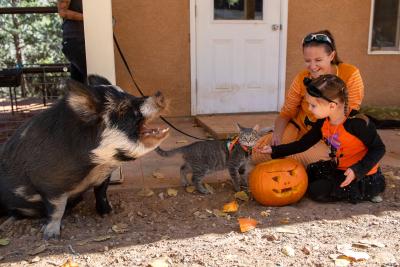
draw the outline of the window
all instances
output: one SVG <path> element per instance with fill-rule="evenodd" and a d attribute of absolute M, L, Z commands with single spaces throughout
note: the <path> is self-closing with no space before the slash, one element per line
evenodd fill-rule
<path fill-rule="evenodd" d="M 263 20 L 263 0 L 214 0 L 214 19 L 217 20 Z"/>
<path fill-rule="evenodd" d="M 372 54 L 400 54 L 400 0 L 373 0 L 371 10 L 371 23 L 369 51 Z"/>

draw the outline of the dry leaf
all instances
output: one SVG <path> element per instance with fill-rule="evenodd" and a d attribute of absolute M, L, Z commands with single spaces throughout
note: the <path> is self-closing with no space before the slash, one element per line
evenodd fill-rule
<path fill-rule="evenodd" d="M 239 206 L 237 202 L 236 201 L 232 201 L 232 202 L 227 203 L 223 206 L 223 210 L 221 211 L 226 212 L 235 212 L 237 211 Z"/>
<path fill-rule="evenodd" d="M 212 213 L 217 217 L 226 217 L 229 215 L 217 209 L 214 209 Z"/>
<path fill-rule="evenodd" d="M 105 235 L 107 236 L 101 236 L 91 239 L 95 242 L 100 242 L 105 241 L 112 238 L 111 237 L 110 235 L 109 235 Z"/>
<path fill-rule="evenodd" d="M 36 263 L 40 261 L 41 260 L 39 256 L 37 256 L 35 257 L 28 262 L 32 263 Z"/>
<path fill-rule="evenodd" d="M 307 246 L 305 246 L 300 250 L 306 255 L 310 255 L 311 253 L 311 248 Z"/>
<path fill-rule="evenodd" d="M 360 240 L 359 243 L 372 246 L 374 247 L 378 247 L 382 248 L 386 246 L 385 245 L 378 241 L 374 240 L 362 239 L 364 240 Z"/>
<path fill-rule="evenodd" d="M 43 244 L 38 247 L 28 252 L 28 254 L 32 256 L 35 255 L 36 255 L 43 252 L 47 249 L 46 244 Z"/>
<path fill-rule="evenodd" d="M 261 216 L 266 217 L 270 216 L 271 210 L 267 210 L 265 211 L 261 211 L 260 214 Z"/>
<path fill-rule="evenodd" d="M 76 243 L 76 245 L 81 246 L 83 246 L 89 243 L 90 240 L 88 238 L 87 240 L 83 240 L 79 242 Z"/>
<path fill-rule="evenodd" d="M 154 267 L 168 267 L 172 266 L 172 260 L 170 258 L 166 257 L 161 257 L 163 258 L 159 258 L 152 261 L 149 265 L 149 266 Z"/>
<path fill-rule="evenodd" d="M 287 245 L 283 247 L 282 250 L 283 254 L 285 254 L 287 256 L 291 257 L 295 256 L 295 251 L 291 246 Z"/>
<path fill-rule="evenodd" d="M 236 192 L 234 195 L 235 198 L 245 201 L 248 201 L 249 199 L 249 198 L 248 194 L 244 191 L 238 191 L 240 192 Z"/>
<path fill-rule="evenodd" d="M 160 172 L 153 172 L 152 175 L 154 178 L 161 179 L 165 178 L 164 174 Z"/>
<path fill-rule="evenodd" d="M 11 241 L 7 238 L 3 239 L 0 239 L 0 244 L 1 246 L 5 246 L 9 244 L 10 242 Z"/>
<path fill-rule="evenodd" d="M 282 226 L 284 227 L 278 227 L 276 228 L 276 232 L 281 233 L 298 234 L 298 229 L 297 231 L 296 227 L 286 226 Z"/>
<path fill-rule="evenodd" d="M 238 222 L 240 227 L 240 231 L 243 233 L 253 229 L 257 227 L 256 226 L 258 222 L 256 220 L 249 218 L 238 218 Z"/>
<path fill-rule="evenodd" d="M 167 195 L 171 197 L 176 197 L 178 193 L 178 190 L 170 188 L 168 188 L 167 191 Z"/>
<path fill-rule="evenodd" d="M 59 267 L 79 267 L 79 265 L 71 260 L 72 259 L 68 259 L 64 264 Z"/>
<path fill-rule="evenodd" d="M 192 193 L 196 190 L 195 186 L 188 186 L 185 188 L 186 192 L 191 193 Z"/>
<path fill-rule="evenodd" d="M 127 232 L 128 230 L 128 225 L 123 223 L 121 223 L 119 224 L 113 225 L 112 228 L 113 231 L 118 234 Z"/>
<path fill-rule="evenodd" d="M 347 257 L 348 258 L 352 261 L 356 261 L 367 260 L 369 259 L 369 255 L 365 252 L 362 252 L 354 251 L 350 249 L 346 250 L 345 250 L 342 252 L 343 256 Z M 343 258 L 342 255 L 338 257 L 341 258 Z"/>
<path fill-rule="evenodd" d="M 146 188 L 142 188 L 137 194 L 142 197 L 149 197 L 154 195 L 154 191 L 150 190 L 152 189 Z"/>
<path fill-rule="evenodd" d="M 344 259 L 339 258 L 335 259 L 334 258 L 335 266 L 340 267 L 344 267 L 349 266 L 350 262 L 348 259 Z"/>
<path fill-rule="evenodd" d="M 283 224 L 289 224 L 290 221 L 289 218 L 285 218 L 281 220 L 280 223 Z"/>

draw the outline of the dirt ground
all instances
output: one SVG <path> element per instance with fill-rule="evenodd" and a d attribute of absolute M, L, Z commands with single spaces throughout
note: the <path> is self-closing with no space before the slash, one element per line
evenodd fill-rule
<path fill-rule="evenodd" d="M 265 207 L 251 199 L 247 201 L 237 200 L 239 207 L 237 212 L 226 215 L 220 212 L 224 204 L 234 200 L 234 192 L 225 172 L 205 179 L 214 189 L 214 193 L 206 196 L 187 192 L 181 187 L 170 187 L 179 184 L 179 177 L 173 181 L 151 177 L 158 167 L 166 176 L 179 173 L 178 161 L 157 157 L 150 153 L 140 160 L 140 172 L 135 164 L 123 169 L 128 172 L 138 172 L 135 178 L 128 179 L 120 186 L 112 186 L 109 191 L 109 199 L 113 206 L 113 213 L 103 218 L 96 214 L 93 192 L 86 192 L 83 201 L 65 215 L 62 224 L 61 240 L 43 241 L 41 230 L 44 221 L 39 219 L 27 219 L 4 224 L 6 218 L 0 218 L 0 266 L 62 266 L 68 259 L 80 266 L 151 266 L 155 267 L 174 266 L 400 266 L 400 162 L 398 142 L 399 132 L 382 132 L 382 136 L 387 144 L 387 153 L 382 164 L 387 181 L 387 187 L 381 203 L 364 202 L 357 205 L 345 203 L 319 204 L 304 197 L 299 203 L 284 207 Z M 256 228 L 241 234 L 237 218 L 249 217 L 258 221 Z M 168 148 L 181 145 L 182 136 L 174 133 L 162 147 Z M 200 129 L 193 126 L 192 120 L 178 122 L 193 134 L 200 134 Z M 169 187 L 156 189 L 152 185 L 169 183 Z M 140 188 L 147 184 L 154 189 L 147 192 Z M 140 180 L 139 176 L 146 177 L 148 183 Z"/>
<path fill-rule="evenodd" d="M 259 266 L 336 266 L 345 266 L 351 262 L 351 266 L 399 266 L 400 260 L 400 168 L 383 167 L 388 179 L 388 186 L 381 203 L 364 202 L 356 205 L 344 203 L 320 204 L 305 198 L 296 204 L 284 207 L 265 207 L 253 200 L 247 201 L 238 200 L 239 210 L 235 213 L 225 216 L 217 211 L 226 203 L 234 200 L 234 193 L 230 182 L 211 184 L 216 193 L 205 196 L 187 192 L 181 187 L 177 188 L 177 195 L 167 189 L 154 189 L 152 196 L 143 196 L 143 191 L 121 190 L 110 192 L 110 200 L 113 204 L 113 213 L 101 219 L 94 211 L 94 196 L 90 193 L 86 194 L 83 201 L 64 217 L 61 240 L 44 242 L 40 230 L 43 220 L 21 220 L 8 225 L 0 234 L 0 243 L 4 242 L 4 237 L 9 240 L 9 245 L 0 245 L 0 266 L 60 266 L 69 259 L 80 266 Z M 237 220 L 240 216 L 256 219 L 259 223 L 256 228 L 241 234 Z M 366 252 L 352 258 L 344 257 L 346 248 L 356 252 Z M 353 261 L 359 256 L 368 259 Z M 1 218 L 0 223 L 4 222 L 5 218 Z"/>

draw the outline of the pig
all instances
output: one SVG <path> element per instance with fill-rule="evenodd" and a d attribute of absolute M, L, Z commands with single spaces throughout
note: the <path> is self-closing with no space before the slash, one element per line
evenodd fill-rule
<path fill-rule="evenodd" d="M 149 97 L 136 97 L 111 84 L 106 78 L 96 75 L 90 75 L 87 80 L 87 85 L 71 80 L 67 82 L 67 94 L 50 108 L 37 115 L 19 127 L 6 143 L 0 147 L 0 213 L 16 216 L 32 217 L 37 216 L 47 217 L 47 223 L 44 227 L 44 239 L 59 238 L 61 221 L 67 204 L 81 197 L 87 189 L 94 188 L 97 212 L 101 215 L 109 213 L 112 209 L 106 194 L 111 172 L 120 166 L 122 162 L 131 161 L 155 149 L 169 134 L 169 128 L 152 129 L 145 125 L 166 110 L 167 102 L 161 92 Z"/>

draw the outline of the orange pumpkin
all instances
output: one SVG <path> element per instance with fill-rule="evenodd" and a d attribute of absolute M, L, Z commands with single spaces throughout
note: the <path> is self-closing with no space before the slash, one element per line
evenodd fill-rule
<path fill-rule="evenodd" d="M 297 202 L 302 198 L 306 191 L 308 184 L 307 174 L 302 164 L 291 158 L 284 159 L 279 159 L 273 160 L 259 164 L 251 171 L 249 178 L 249 188 L 254 198 L 260 203 L 267 206 L 282 206 Z"/>

